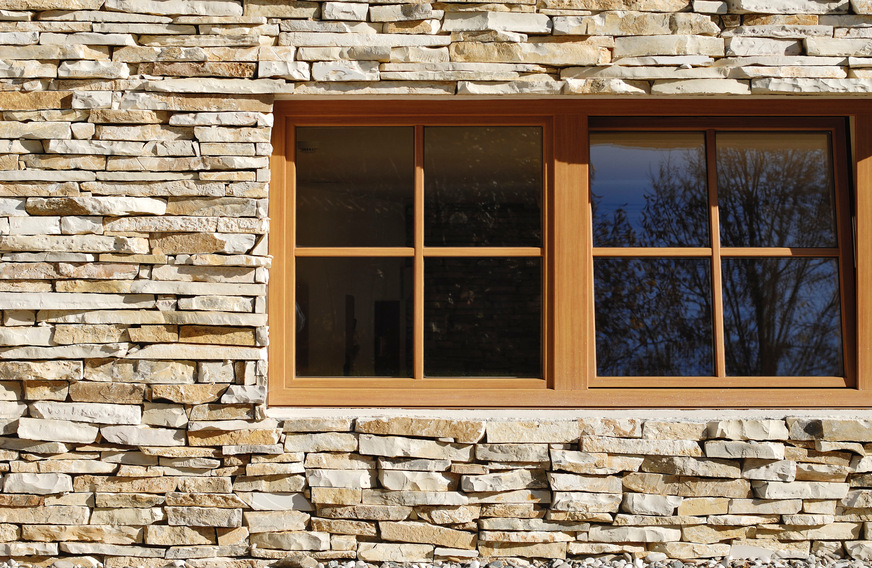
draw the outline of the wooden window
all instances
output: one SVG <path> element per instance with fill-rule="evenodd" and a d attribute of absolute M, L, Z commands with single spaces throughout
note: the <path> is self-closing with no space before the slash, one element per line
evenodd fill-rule
<path fill-rule="evenodd" d="M 865 103 L 659 101 L 656 107 L 634 102 L 560 100 L 499 102 L 319 101 L 277 103 L 270 197 L 270 401 L 271 405 L 497 407 L 563 406 L 865 406 L 872 400 L 864 370 L 869 364 L 863 279 L 872 261 L 866 227 L 872 218 L 863 188 L 870 184 L 872 107 Z"/>

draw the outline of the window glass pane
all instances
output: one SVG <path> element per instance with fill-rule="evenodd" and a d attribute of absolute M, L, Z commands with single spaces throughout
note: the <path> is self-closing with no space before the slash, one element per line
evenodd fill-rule
<path fill-rule="evenodd" d="M 425 260 L 424 350 L 425 376 L 497 376 L 542 377 L 541 351 L 542 347 L 541 315 L 542 293 L 541 258 L 429 258 Z"/>
<path fill-rule="evenodd" d="M 734 132 L 717 134 L 717 171 L 722 245 L 730 247 L 836 247 L 835 215 L 832 165 L 829 134 L 825 133 L 799 133 L 793 132 L 763 133 Z"/>
<path fill-rule="evenodd" d="M 425 245 L 432 246 L 541 246 L 542 236 L 541 203 L 543 191 L 542 130 L 538 127 L 429 127 L 425 128 L 424 152 L 425 190 Z"/>
<path fill-rule="evenodd" d="M 710 270 L 711 260 L 696 258 L 594 258 L 596 346 L 597 374 L 603 376 L 710 376 L 714 374 Z"/>
<path fill-rule="evenodd" d="M 297 244 L 301 246 L 411 246 L 413 231 L 414 159 L 413 129 L 409 127 L 298 127 L 296 131 L 296 176 Z"/>
<path fill-rule="evenodd" d="M 407 258 L 298 258 L 296 264 L 296 327 L 296 370 L 298 376 L 318 377 L 365 376 L 411 376 L 412 330 L 412 261 Z"/>
<path fill-rule="evenodd" d="M 603 247 L 667 247 L 708 246 L 708 200 L 704 134 L 673 132 L 598 132 L 590 134 L 590 183 L 593 212 L 594 246 Z"/>
<path fill-rule="evenodd" d="M 725 333 L 726 339 L 726 373 L 735 376 L 843 376 L 841 320 L 839 297 L 838 263 L 836 259 L 812 258 L 729 258 L 723 260 Z"/>

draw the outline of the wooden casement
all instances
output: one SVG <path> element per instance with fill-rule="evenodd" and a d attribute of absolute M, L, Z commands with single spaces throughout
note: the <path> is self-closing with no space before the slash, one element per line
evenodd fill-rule
<path fill-rule="evenodd" d="M 503 101 L 285 101 L 276 103 L 270 190 L 270 253 L 272 260 L 269 289 L 269 403 L 274 406 L 525 407 L 864 407 L 872 405 L 872 141 L 872 103 L 859 100 L 834 101 L 787 99 L 743 100 L 600 100 L 563 99 Z M 839 258 L 845 371 L 844 377 L 725 377 L 723 370 L 723 331 L 715 327 L 716 375 L 707 377 L 596 377 L 595 359 L 593 257 L 631 255 L 627 250 L 593 248 L 588 170 L 588 136 L 593 129 L 639 130 L 640 125 L 657 130 L 705 130 L 710 150 L 714 129 L 799 131 L 824 130 L 832 132 L 839 246 L 822 254 Z M 429 250 L 424 246 L 423 217 L 422 126 L 427 125 L 535 125 L 542 128 L 544 161 L 543 246 L 485 250 Z M 295 246 L 294 132 L 297 126 L 403 125 L 416 128 L 414 247 L 403 248 L 305 248 Z M 503 378 L 425 378 L 423 370 L 423 260 L 428 256 L 448 255 L 537 256 L 543 260 L 543 377 L 533 379 Z M 294 376 L 294 259 L 309 256 L 406 256 L 414 263 L 414 370 L 412 378 L 299 378 Z M 633 250 L 632 255 L 668 257 L 705 256 L 712 258 L 713 278 L 717 282 L 720 256 L 821 256 L 821 250 L 720 248 L 714 224 L 709 248 Z M 715 283 L 714 318 L 718 320 L 719 287 Z M 717 220 L 717 201 L 710 195 L 711 218 Z"/>

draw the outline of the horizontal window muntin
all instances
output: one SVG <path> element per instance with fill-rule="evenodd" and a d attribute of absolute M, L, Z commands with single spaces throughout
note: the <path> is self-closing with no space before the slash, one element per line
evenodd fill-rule
<path fill-rule="evenodd" d="M 276 106 L 270 199 L 272 269 L 269 291 L 270 343 L 269 354 L 270 404 L 316 406 L 502 407 L 855 407 L 872 405 L 872 355 L 856 346 L 872 342 L 872 308 L 862 283 L 872 278 L 872 201 L 872 136 L 872 103 L 860 100 L 792 99 L 777 100 L 661 100 L 657 101 L 586 99 L 459 101 L 362 101 L 340 100 L 279 102 Z M 541 247 L 405 246 L 373 247 L 288 246 L 294 228 L 292 191 L 295 126 L 511 126 L 546 125 L 551 133 L 543 137 L 544 181 Z M 294 310 L 287 308 L 293 274 L 291 259 L 401 257 L 413 263 L 419 258 L 478 258 L 483 251 L 485 258 L 540 258 L 542 263 L 542 377 L 426 377 L 422 370 L 419 377 L 300 377 L 293 375 L 294 345 L 287 330 L 294 328 Z M 712 240 L 687 246 L 594 246 L 589 183 L 590 135 L 600 131 L 721 132 L 764 131 L 830 133 L 836 207 L 836 246 L 779 241 L 773 246 L 712 246 Z M 722 274 L 742 263 L 816 263 L 818 271 L 838 280 L 842 373 L 831 376 L 728 374 L 725 355 L 721 375 L 597 375 L 594 263 L 618 260 L 644 266 L 693 258 L 709 267 L 703 276 L 711 279 L 716 257 Z M 712 337 L 718 331 L 712 316 Z M 662 116 L 651 117 L 653 107 Z M 721 303 L 725 285 L 721 277 Z"/>

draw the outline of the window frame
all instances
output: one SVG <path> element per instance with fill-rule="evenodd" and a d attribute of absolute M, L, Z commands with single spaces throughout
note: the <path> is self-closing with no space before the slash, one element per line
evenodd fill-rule
<path fill-rule="evenodd" d="M 270 190 L 270 253 L 273 258 L 268 291 L 270 406 L 393 407 L 860 407 L 872 405 L 872 294 L 863 283 L 872 284 L 872 103 L 856 100 L 818 100 L 772 99 L 733 101 L 710 99 L 647 99 L 625 100 L 591 99 L 497 100 L 282 100 L 276 103 Z M 632 380 L 617 383 L 595 379 L 593 305 L 593 255 L 588 176 L 588 126 L 604 118 L 628 124 L 651 115 L 683 125 L 698 122 L 695 117 L 788 117 L 849 119 L 854 159 L 848 163 L 853 167 L 855 297 L 841 300 L 849 305 L 842 317 L 855 319 L 854 332 L 845 336 L 857 355 L 844 362 L 849 386 L 810 388 L 808 379 L 776 388 L 771 381 L 759 387 L 709 380 L 707 385 L 683 388 L 639 386 Z M 294 199 L 293 126 L 425 124 L 509 125 L 544 124 L 543 147 L 545 158 L 545 196 L 543 200 L 543 365 L 545 374 L 542 379 L 370 379 L 366 378 L 302 379 L 293 378 L 294 320 L 293 300 L 294 286 Z M 416 186 L 421 185 L 419 161 L 416 156 Z M 423 264 L 416 261 L 415 271 L 423 273 Z M 843 233 L 841 218 L 836 229 Z"/>

